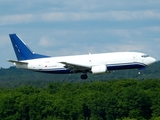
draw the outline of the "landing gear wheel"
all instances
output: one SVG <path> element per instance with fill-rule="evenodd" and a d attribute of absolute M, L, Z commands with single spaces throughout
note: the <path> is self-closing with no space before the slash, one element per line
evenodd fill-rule
<path fill-rule="evenodd" d="M 86 74 L 82 74 L 81 77 L 81 79 L 87 79 L 88 77 Z"/>

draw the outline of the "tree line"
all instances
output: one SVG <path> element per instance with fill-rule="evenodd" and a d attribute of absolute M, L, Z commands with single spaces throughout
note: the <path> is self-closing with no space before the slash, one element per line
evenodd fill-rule
<path fill-rule="evenodd" d="M 156 79 L 141 80 L 131 79 L 122 79 L 120 80 L 97 81 L 89 82 L 85 82 L 81 83 L 79 82 L 75 83 L 67 82 L 59 83 L 61 82 L 53 82 L 44 87 L 38 87 L 30 85 L 28 86 L 20 86 L 16 88 L 0 88 L 0 118 L 4 120 L 50 120 L 96 120 L 125 120 L 134 119 L 139 120 L 160 119 L 160 80 Z"/>
<path fill-rule="evenodd" d="M 11 67 L 7 69 L 1 68 L 0 71 L 0 118 L 6 120 L 40 120 L 38 119 L 47 120 L 59 120 L 63 119 L 70 120 L 77 120 L 81 119 L 88 120 L 123 120 L 136 119 L 140 120 L 151 119 L 157 120 L 160 119 L 160 73 L 160 61 L 150 66 L 146 69 L 142 71 L 140 75 L 136 74 L 139 72 L 136 70 L 130 70 L 114 71 L 113 73 L 100 75 L 93 75 L 89 74 L 89 79 L 83 81 L 79 78 L 80 74 L 66 75 L 57 75 L 40 73 L 19 69 L 14 68 L 16 67 Z"/>

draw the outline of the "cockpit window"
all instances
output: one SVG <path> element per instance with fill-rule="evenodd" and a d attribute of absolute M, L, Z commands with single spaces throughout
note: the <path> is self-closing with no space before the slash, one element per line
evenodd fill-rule
<path fill-rule="evenodd" d="M 150 56 L 146 54 L 147 55 L 142 55 L 141 57 L 145 58 Z"/>

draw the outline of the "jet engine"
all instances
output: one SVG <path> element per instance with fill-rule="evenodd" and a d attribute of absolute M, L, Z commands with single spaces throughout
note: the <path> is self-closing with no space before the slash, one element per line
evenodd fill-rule
<path fill-rule="evenodd" d="M 91 71 L 94 75 L 95 74 L 107 73 L 107 66 L 105 65 L 99 65 L 95 66 L 92 66 Z"/>

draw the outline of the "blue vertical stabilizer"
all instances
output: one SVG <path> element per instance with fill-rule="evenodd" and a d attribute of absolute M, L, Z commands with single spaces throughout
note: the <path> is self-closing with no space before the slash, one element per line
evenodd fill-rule
<path fill-rule="evenodd" d="M 48 56 L 37 54 L 30 50 L 28 46 L 15 34 L 9 34 L 13 47 L 18 60 L 19 61 L 24 60 L 35 59 L 39 58 L 43 58 L 50 57 Z"/>

